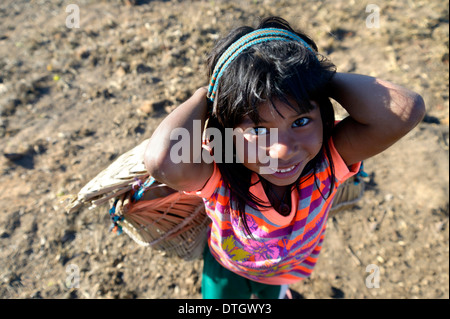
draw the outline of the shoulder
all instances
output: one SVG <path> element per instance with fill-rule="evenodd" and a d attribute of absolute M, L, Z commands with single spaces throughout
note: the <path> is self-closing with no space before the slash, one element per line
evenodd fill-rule
<path fill-rule="evenodd" d="M 347 165 L 337 149 L 336 150 L 335 144 L 333 138 L 330 138 L 328 142 L 328 146 L 330 153 L 332 165 L 334 170 L 334 174 L 338 182 L 342 182 L 359 172 L 361 162 L 357 162 L 350 165 Z"/>
<path fill-rule="evenodd" d="M 186 191 L 185 193 L 193 195 L 196 195 L 201 197 L 207 199 L 211 198 L 215 192 L 223 186 L 223 181 L 222 176 L 218 167 L 214 162 L 212 168 L 211 166 L 212 172 L 206 182 L 202 186 L 197 188 L 196 190 L 190 191 Z"/>

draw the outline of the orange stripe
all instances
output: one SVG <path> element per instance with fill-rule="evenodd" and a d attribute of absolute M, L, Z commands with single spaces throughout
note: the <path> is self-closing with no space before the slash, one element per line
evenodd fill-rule
<path fill-rule="evenodd" d="M 223 206 L 227 206 L 229 201 L 229 197 L 221 195 L 222 194 L 218 194 L 217 198 L 217 202 L 221 205 Z"/>
<path fill-rule="evenodd" d="M 314 264 L 316 264 L 318 260 L 318 257 L 314 258 L 314 257 L 309 256 L 304 260 L 307 261 L 308 261 Z"/>
<path fill-rule="evenodd" d="M 314 177 L 307 177 L 307 176 L 301 179 L 301 186 L 302 188 L 312 185 L 314 182 Z"/>
<path fill-rule="evenodd" d="M 311 196 L 311 202 L 313 202 L 315 200 L 319 199 L 321 196 L 322 198 L 322 196 L 319 191 L 318 192 L 317 190 L 313 192 Z"/>
<path fill-rule="evenodd" d="M 300 265 L 296 267 L 295 270 L 301 270 L 305 272 L 310 275 L 312 273 L 312 269 L 307 268 L 303 266 Z"/>
<path fill-rule="evenodd" d="M 309 212 L 309 207 L 304 208 L 299 210 L 297 210 L 297 214 L 295 220 L 297 222 L 307 217 Z"/>

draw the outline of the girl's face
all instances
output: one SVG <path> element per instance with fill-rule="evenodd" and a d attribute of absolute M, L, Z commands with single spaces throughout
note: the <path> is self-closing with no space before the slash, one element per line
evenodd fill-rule
<path fill-rule="evenodd" d="M 286 186 L 295 182 L 300 176 L 307 163 L 313 159 L 321 150 L 323 141 L 323 126 L 319 107 L 317 103 L 311 102 L 314 108 L 307 113 L 300 114 L 283 102 L 276 100 L 274 103 L 280 114 L 273 108 L 270 102 L 264 103 L 259 107 L 260 123 L 256 124 L 246 115 L 243 121 L 236 129 L 243 134 L 243 148 L 236 147 L 238 157 L 245 167 L 259 174 L 269 182 L 278 186 Z M 289 103 L 296 103 L 292 99 Z"/>

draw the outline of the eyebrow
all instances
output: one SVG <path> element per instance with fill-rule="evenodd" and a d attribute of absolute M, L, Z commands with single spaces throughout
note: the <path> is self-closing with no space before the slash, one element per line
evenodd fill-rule
<path fill-rule="evenodd" d="M 256 124 L 254 125 L 266 124 L 270 122 L 270 121 L 265 120 L 263 117 L 259 116 L 260 120 L 258 123 L 253 122 L 253 121 L 249 116 L 245 116 L 247 117 L 244 117 L 241 123 L 243 125 L 247 125 Z M 301 116 L 311 113 L 314 110 L 311 110 L 307 112 L 298 113 L 286 118 L 289 120 L 295 119 Z"/>
<path fill-rule="evenodd" d="M 247 125 L 256 124 L 258 123 L 254 123 L 249 116 L 245 116 L 240 123 L 240 125 Z"/>

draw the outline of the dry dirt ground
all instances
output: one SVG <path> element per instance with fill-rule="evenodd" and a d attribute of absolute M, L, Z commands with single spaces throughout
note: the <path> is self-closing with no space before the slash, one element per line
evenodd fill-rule
<path fill-rule="evenodd" d="M 353 210 L 344 212 L 329 221 L 325 245 L 316 269 L 311 278 L 292 286 L 306 298 L 449 298 L 449 175 L 448 152 L 449 130 L 449 60 L 448 1 L 437 0 L 355 1 L 265 1 L 261 0 L 211 1 L 25 1 L 0 2 L 0 207 L 0 298 L 200 298 L 202 260 L 186 262 L 137 245 L 126 235 L 117 236 L 107 230 L 110 224 L 107 208 L 94 210 L 83 209 L 71 215 L 66 214 L 60 199 L 74 193 L 121 154 L 150 136 L 163 117 L 207 81 L 203 65 L 205 56 L 217 38 L 231 28 L 243 24 L 253 25 L 263 16 L 280 15 L 309 34 L 317 41 L 320 50 L 336 64 L 339 71 L 369 74 L 403 85 L 420 93 L 426 102 L 428 116 L 409 135 L 384 153 L 366 161 L 365 167 L 370 176 L 365 196 Z M 68 28 L 77 21 L 67 17 L 76 13 L 68 4 L 76 4 L 79 10 L 79 28 Z M 376 28 L 376 11 L 365 12 L 370 2 L 379 8 L 379 24 Z M 73 287 L 78 274 L 78 287 Z"/>

